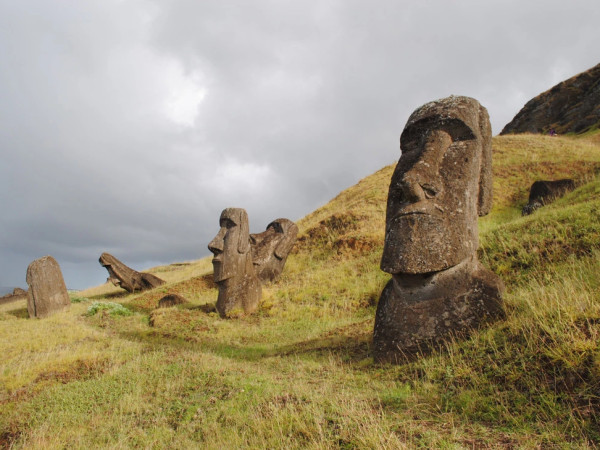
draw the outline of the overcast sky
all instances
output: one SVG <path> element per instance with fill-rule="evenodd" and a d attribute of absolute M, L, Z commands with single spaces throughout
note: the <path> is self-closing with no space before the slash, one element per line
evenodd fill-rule
<path fill-rule="evenodd" d="M 0 254 L 0 286 L 26 286 L 25 275 L 29 262 L 48 253 L 59 260 L 68 288 L 83 288 L 103 283 L 108 275 L 97 259 L 106 250 L 138 271 L 159 264 L 196 259 L 208 255 L 207 244 L 218 230 L 218 216 L 225 207 L 244 207 L 249 213 L 251 232 L 261 232 L 273 218 L 299 219 L 372 172 L 399 159 L 399 136 L 410 113 L 425 102 L 453 94 L 472 96 L 488 108 L 495 135 L 533 96 L 600 62 L 600 6 L 597 0 L 554 1 L 346 0 L 164 0 L 0 0 Z"/>

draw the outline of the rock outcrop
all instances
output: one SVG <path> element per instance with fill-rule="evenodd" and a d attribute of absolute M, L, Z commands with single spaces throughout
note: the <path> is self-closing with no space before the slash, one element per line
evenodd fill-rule
<path fill-rule="evenodd" d="M 531 99 L 505 127 L 500 134 L 529 133 L 549 133 L 553 130 L 558 134 L 571 133 L 582 133 L 592 128 L 600 127 L 600 63 L 592 68 L 558 84 L 549 90 Z"/>

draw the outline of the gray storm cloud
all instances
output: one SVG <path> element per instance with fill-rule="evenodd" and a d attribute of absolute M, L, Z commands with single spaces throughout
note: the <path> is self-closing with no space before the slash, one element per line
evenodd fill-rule
<path fill-rule="evenodd" d="M 3 212 L 0 218 L 0 286 L 23 286 L 26 267 L 34 259 L 50 253 L 60 262 L 68 287 L 81 288 L 103 282 L 107 275 L 96 260 L 106 250 L 135 268 L 208 256 L 206 245 L 217 230 L 220 211 L 229 206 L 247 208 L 252 232 L 261 231 L 275 217 L 298 219 L 370 173 L 399 159 L 398 137 L 410 112 L 425 102 L 452 94 L 475 96 L 489 111 L 496 134 L 518 111 L 527 100 L 557 83 L 598 63 L 596 45 L 600 40 L 599 11 L 595 0 L 576 0 L 566 9 L 563 1 L 432 1 L 428 2 L 290 1 L 114 1 L 62 2 L 0 0 L 0 177 Z"/>

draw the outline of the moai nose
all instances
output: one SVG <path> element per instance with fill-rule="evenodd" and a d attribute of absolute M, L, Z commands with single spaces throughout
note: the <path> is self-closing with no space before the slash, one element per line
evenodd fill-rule
<path fill-rule="evenodd" d="M 420 156 L 417 162 L 408 170 L 404 174 L 400 183 L 404 198 L 409 202 L 413 203 L 427 199 L 435 198 L 442 190 L 442 185 L 439 170 L 442 160 L 446 151 L 452 143 L 452 138 L 448 133 L 442 130 L 433 130 L 424 138 L 420 144 Z"/>
<path fill-rule="evenodd" d="M 420 175 L 411 170 L 405 174 L 400 183 L 400 186 L 402 190 L 403 197 L 407 202 L 411 203 L 415 203 L 425 199 L 425 195 L 419 179 Z"/>
<path fill-rule="evenodd" d="M 221 228 L 218 233 L 212 240 L 208 245 L 208 248 L 213 254 L 222 253 L 224 248 L 224 239 L 225 229 Z"/>

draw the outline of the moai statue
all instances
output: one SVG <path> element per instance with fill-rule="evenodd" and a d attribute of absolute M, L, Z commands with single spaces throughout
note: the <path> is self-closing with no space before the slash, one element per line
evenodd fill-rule
<path fill-rule="evenodd" d="M 273 221 L 269 224 L 264 232 L 250 235 L 253 255 L 253 262 L 257 275 L 261 282 L 273 281 L 278 278 L 283 270 L 287 257 L 293 246 L 297 238 L 298 228 L 294 222 L 284 218 L 280 218 Z"/>
<path fill-rule="evenodd" d="M 189 303 L 187 299 L 180 295 L 175 293 L 170 293 L 160 299 L 158 303 L 158 308 L 166 308 L 173 307 L 180 304 L 184 304 Z"/>
<path fill-rule="evenodd" d="M 373 343 L 375 359 L 382 362 L 399 362 L 416 354 L 426 352 L 451 334 L 463 334 L 487 321 L 504 317 L 501 297 L 504 289 L 503 282 L 492 272 L 481 265 L 477 258 L 478 236 L 477 217 L 489 213 L 492 201 L 491 128 L 487 110 L 473 98 L 453 96 L 423 105 L 411 115 L 400 138 L 402 154 L 391 179 L 387 203 L 385 240 L 380 269 L 394 275 L 382 292 L 376 314 Z"/>
<path fill-rule="evenodd" d="M 243 311 L 247 315 L 257 310 L 262 291 L 260 282 L 257 276 L 253 265 L 250 241 L 248 217 L 246 211 L 240 208 L 227 208 L 221 212 L 220 221 L 220 229 L 218 233 L 208 245 L 209 250 L 215 255 L 212 261 L 214 270 L 214 280 L 218 287 L 218 296 L 216 307 L 221 317 L 229 317 Z"/>
<path fill-rule="evenodd" d="M 528 215 L 543 206 L 551 203 L 558 198 L 575 189 L 576 185 L 574 179 L 562 179 L 553 181 L 545 180 L 536 181 L 531 185 L 528 203 L 522 208 L 522 215 Z"/>
<path fill-rule="evenodd" d="M 107 269 L 109 276 L 108 280 L 114 285 L 122 288 L 131 293 L 152 289 L 165 284 L 165 281 L 149 273 L 141 273 L 134 270 L 124 264 L 115 257 L 108 253 L 102 253 L 99 259 L 100 264 Z"/>
<path fill-rule="evenodd" d="M 50 256 L 45 256 L 32 262 L 28 267 L 26 275 L 26 281 L 29 287 L 28 292 L 28 300 L 27 307 L 30 318 L 41 318 L 49 316 L 56 312 L 70 307 L 70 300 L 60 267 L 56 260 Z"/>

